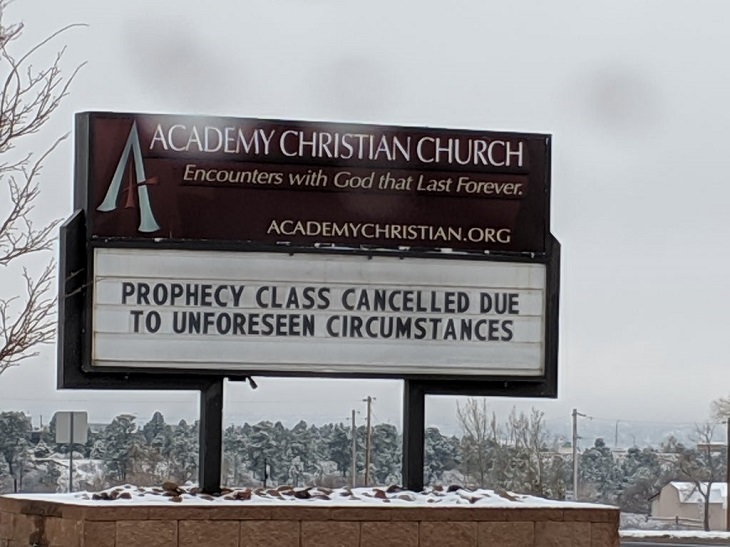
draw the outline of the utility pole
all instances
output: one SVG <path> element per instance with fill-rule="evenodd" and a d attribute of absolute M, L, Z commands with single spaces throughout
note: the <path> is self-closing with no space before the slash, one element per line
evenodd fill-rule
<path fill-rule="evenodd" d="M 370 396 L 362 400 L 367 403 L 366 432 L 366 442 L 365 463 L 364 486 L 368 487 L 369 483 L 370 467 L 371 445 L 371 424 L 372 402 L 375 399 Z"/>
<path fill-rule="evenodd" d="M 573 428 L 572 443 L 573 467 L 573 499 L 577 501 L 579 499 L 578 494 L 578 463 L 577 442 L 580 437 L 578 436 L 577 419 L 579 416 L 586 417 L 586 415 L 579 412 L 575 409 L 572 410 L 572 424 Z"/>
<path fill-rule="evenodd" d="M 351 423 L 352 439 L 351 462 L 351 488 L 355 488 L 356 484 L 357 468 L 357 432 L 355 420 L 356 411 L 353 408 L 352 413 Z"/>

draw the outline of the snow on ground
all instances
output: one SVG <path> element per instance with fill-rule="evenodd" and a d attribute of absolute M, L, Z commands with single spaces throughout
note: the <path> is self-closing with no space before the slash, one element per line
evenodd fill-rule
<path fill-rule="evenodd" d="M 667 530 L 652 531 L 646 530 L 620 530 L 620 536 L 624 539 L 669 539 L 685 539 L 711 540 L 720 539 L 730 541 L 730 532 L 714 531 L 706 532 L 702 531 L 688 530 L 669 531 Z"/>
<path fill-rule="evenodd" d="M 287 486 L 267 489 L 257 488 L 223 489 L 220 496 L 212 496 L 202 493 L 194 486 L 180 486 L 169 482 L 160 487 L 145 487 L 126 485 L 95 492 L 79 492 L 63 494 L 18 494 L 6 495 L 10 498 L 37 500 L 80 505 L 107 505 L 111 503 L 149 505 L 168 504 L 172 502 L 195 505 L 245 503 L 261 505 L 280 504 L 287 505 L 305 503 L 318 505 L 343 506 L 353 505 L 432 506 L 452 507 L 459 506 L 505 508 L 611 508 L 611 506 L 586 503 L 555 501 L 533 496 L 514 493 L 502 490 L 467 489 L 457 486 L 428 488 L 420 492 L 408 491 L 396 486 L 384 488 L 346 488 L 330 489 L 322 487 L 294 488 Z"/>
<path fill-rule="evenodd" d="M 655 539 L 700 540 L 723 540 L 728 543 L 722 544 L 730 544 L 730 532 L 718 531 L 705 532 L 697 529 L 685 530 L 676 530 L 674 521 L 657 521 L 644 514 L 621 513 L 620 534 L 623 539 Z"/>

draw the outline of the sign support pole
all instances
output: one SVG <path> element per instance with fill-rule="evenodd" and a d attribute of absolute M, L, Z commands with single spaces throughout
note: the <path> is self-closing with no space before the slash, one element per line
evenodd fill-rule
<path fill-rule="evenodd" d="M 70 422 L 69 457 L 69 484 L 68 491 L 69 493 L 73 492 L 73 459 L 74 437 L 74 413 L 71 413 Z"/>
<path fill-rule="evenodd" d="M 421 382 L 405 379 L 404 383 L 403 406 L 403 484 L 409 490 L 417 492 L 423 490 L 424 462 L 425 418 L 425 387 Z"/>
<path fill-rule="evenodd" d="M 726 530 L 730 532 L 730 416 L 728 416 L 726 420 L 726 425 L 727 429 L 726 436 L 726 441 L 727 445 L 726 450 L 726 488 L 725 492 L 726 526 Z"/>
<path fill-rule="evenodd" d="M 200 388 L 200 417 L 199 440 L 199 483 L 202 492 L 212 495 L 220 493 L 221 487 L 222 450 L 222 425 L 223 403 L 223 378 L 214 378 L 206 385 Z"/>

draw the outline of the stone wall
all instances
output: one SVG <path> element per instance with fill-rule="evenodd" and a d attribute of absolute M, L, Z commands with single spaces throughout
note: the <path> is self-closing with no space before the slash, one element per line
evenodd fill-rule
<path fill-rule="evenodd" d="M 363 507 L 282 505 L 220 504 L 206 506 L 186 504 L 152 505 L 127 504 L 111 502 L 107 505 L 78 505 L 18 498 L 0 497 L 0 547 L 258 547 L 556 547 L 618 547 L 619 510 L 609 508 L 515 508 L 511 509 L 472 507 Z"/>

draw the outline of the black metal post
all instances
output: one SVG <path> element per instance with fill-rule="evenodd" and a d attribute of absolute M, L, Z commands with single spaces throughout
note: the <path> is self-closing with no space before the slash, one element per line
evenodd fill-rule
<path fill-rule="evenodd" d="M 200 389 L 200 418 L 199 441 L 199 481 L 202 492 L 213 495 L 221 492 L 222 442 L 223 387 L 223 378 L 212 379 L 209 384 Z"/>
<path fill-rule="evenodd" d="M 264 457 L 263 472 L 263 488 L 265 489 L 267 488 L 268 470 L 268 466 L 266 457 Z"/>
<path fill-rule="evenodd" d="M 69 484 L 68 491 L 69 493 L 73 492 L 73 459 L 74 437 L 74 417 L 75 413 L 71 411 L 70 416 L 70 428 L 69 449 L 70 447 L 69 456 Z"/>
<path fill-rule="evenodd" d="M 424 482 L 424 449 L 425 427 L 425 388 L 422 383 L 405 379 L 404 384 L 403 409 L 403 481 L 406 488 L 413 491 L 422 491 Z"/>

